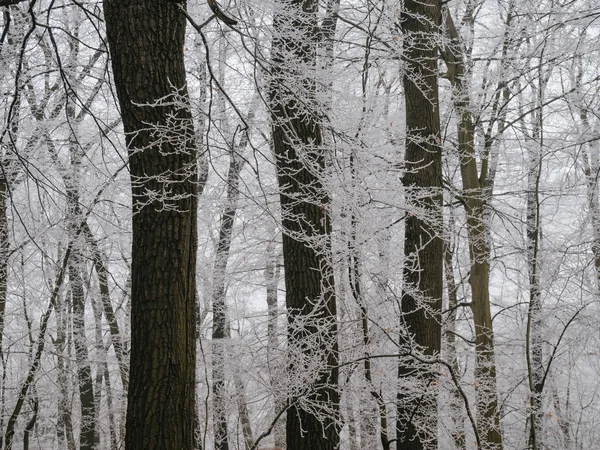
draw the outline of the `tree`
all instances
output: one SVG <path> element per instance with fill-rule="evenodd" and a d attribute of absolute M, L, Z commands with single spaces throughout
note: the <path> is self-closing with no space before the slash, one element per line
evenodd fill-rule
<path fill-rule="evenodd" d="M 405 1 L 400 20 L 404 38 L 403 58 L 404 68 L 403 83 L 405 100 L 406 130 L 405 171 L 403 178 L 409 210 L 405 220 L 404 254 L 405 258 L 403 275 L 404 285 L 401 302 L 401 351 L 420 354 L 431 357 L 439 354 L 441 347 L 441 319 L 443 280 L 442 198 L 442 162 L 437 71 L 438 50 L 435 43 L 440 31 L 441 5 L 440 0 L 414 1 Z M 437 448 L 437 395 L 435 387 L 435 370 L 432 363 L 422 365 L 410 357 L 400 359 L 398 371 L 400 389 L 398 394 L 397 431 L 397 448 L 402 450 Z M 402 385 L 412 383 L 413 390 Z"/>
<path fill-rule="evenodd" d="M 477 392 L 478 432 L 483 448 L 502 448 L 502 437 L 500 433 L 496 380 L 496 369 L 489 287 L 489 253 L 486 233 L 485 212 L 484 203 L 491 187 L 488 177 L 488 155 L 479 172 L 475 151 L 475 126 L 470 109 L 469 94 L 467 79 L 468 73 L 463 52 L 463 45 L 456 29 L 450 13 L 446 10 L 445 27 L 450 43 L 443 49 L 442 54 L 448 70 L 447 74 L 453 89 L 452 95 L 454 107 L 458 116 L 457 125 L 458 148 L 462 181 L 462 200 L 466 209 L 470 264 L 471 306 L 475 328 L 476 374 Z"/>
<path fill-rule="evenodd" d="M 126 442 L 126 449 L 195 449 L 195 370 L 196 348 L 195 323 L 196 229 L 197 182 L 195 136 L 188 101 L 183 53 L 185 30 L 185 17 L 176 3 L 154 0 L 144 2 L 111 0 L 104 3 L 108 42 L 112 59 L 113 75 L 121 112 L 128 150 L 134 207 L 133 226 L 131 309 L 132 332 Z"/>
<path fill-rule="evenodd" d="M 274 19 L 269 92 L 273 146 L 279 187 L 283 230 L 283 252 L 286 298 L 288 313 L 288 339 L 290 386 L 286 424 L 286 446 L 287 450 L 336 449 L 339 444 L 339 403 L 338 380 L 337 310 L 331 254 L 331 222 L 329 210 L 330 201 L 323 179 L 326 157 L 316 95 L 316 59 L 318 2 L 311 0 L 292 0 L 277 2 Z"/>

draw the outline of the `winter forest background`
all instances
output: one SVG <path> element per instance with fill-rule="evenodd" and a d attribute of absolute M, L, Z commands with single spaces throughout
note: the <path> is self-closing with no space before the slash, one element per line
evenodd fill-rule
<path fill-rule="evenodd" d="M 0 0 L 0 117 L 0 447 L 32 449 L 398 449 L 595 449 L 600 439 L 600 205 L 598 178 L 600 171 L 600 4 L 594 0 L 275 0 L 189 1 L 187 6 L 165 0 Z"/>

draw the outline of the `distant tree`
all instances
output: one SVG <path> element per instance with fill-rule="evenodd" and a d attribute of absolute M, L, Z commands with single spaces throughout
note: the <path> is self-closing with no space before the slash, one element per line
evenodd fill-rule
<path fill-rule="evenodd" d="M 445 29 L 449 43 L 440 51 L 448 69 L 447 76 L 452 86 L 452 95 L 453 105 L 458 117 L 457 122 L 458 147 L 462 184 L 462 198 L 466 211 L 466 215 L 470 266 L 471 306 L 475 328 L 475 345 L 476 361 L 475 378 L 478 385 L 477 394 L 477 421 L 479 432 L 478 437 L 483 448 L 502 449 L 502 439 L 500 428 L 497 394 L 494 340 L 490 302 L 489 280 L 490 276 L 488 241 L 487 243 L 484 201 L 491 191 L 491 184 L 488 179 L 489 154 L 479 169 L 477 164 L 475 142 L 475 125 L 471 111 L 468 81 L 468 71 L 463 43 L 456 29 L 450 13 L 445 11 Z"/>

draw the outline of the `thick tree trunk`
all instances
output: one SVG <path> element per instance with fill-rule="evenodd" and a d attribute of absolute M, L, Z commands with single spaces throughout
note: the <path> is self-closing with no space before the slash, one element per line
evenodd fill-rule
<path fill-rule="evenodd" d="M 419 352 L 425 355 L 438 355 L 441 348 L 441 318 L 443 283 L 442 196 L 442 163 L 437 75 L 437 48 L 435 40 L 439 32 L 441 13 L 441 2 L 437 0 L 414 1 L 406 0 L 401 19 L 401 26 L 405 34 L 403 59 L 405 67 L 403 81 L 405 97 L 407 139 L 406 144 L 404 183 L 409 211 L 405 220 L 404 269 L 404 286 L 401 303 L 401 345 L 412 352 Z M 412 359 L 402 359 L 399 364 L 400 389 L 398 394 L 397 435 L 397 450 L 437 449 L 437 393 L 435 387 L 435 365 L 417 365 Z"/>
<path fill-rule="evenodd" d="M 288 322 L 288 341 L 290 382 L 288 399 L 292 406 L 287 412 L 286 425 L 287 450 L 337 449 L 339 445 L 339 416 L 337 318 L 333 273 L 330 250 L 331 223 L 328 210 L 330 201 L 322 181 L 325 158 L 315 91 L 317 20 L 318 3 L 314 0 L 292 0 L 288 2 L 278 2 L 275 13 L 272 52 L 272 77 L 270 87 L 270 101 L 273 141 L 282 212 L 283 234 L 283 251 Z"/>
<path fill-rule="evenodd" d="M 195 364 L 196 358 L 195 307 L 197 182 L 195 136 L 188 100 L 183 55 L 185 32 L 185 18 L 176 3 L 163 0 L 106 0 L 104 8 L 114 78 L 128 147 L 134 209 L 133 222 L 131 315 L 132 336 L 127 418 L 126 446 L 127 450 L 144 449 L 193 449 L 195 445 Z"/>

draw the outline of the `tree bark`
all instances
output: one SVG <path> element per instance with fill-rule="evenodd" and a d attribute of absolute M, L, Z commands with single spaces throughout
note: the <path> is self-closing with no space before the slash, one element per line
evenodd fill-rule
<path fill-rule="evenodd" d="M 131 306 L 131 353 L 127 416 L 126 449 L 195 449 L 195 364 L 196 358 L 195 309 L 197 181 L 195 138 L 186 85 L 183 49 L 185 34 L 185 18 L 176 3 L 162 0 L 108 0 L 103 4 L 114 78 L 128 147 L 134 209 L 133 226 Z"/>
<path fill-rule="evenodd" d="M 406 192 L 408 212 L 405 223 L 404 264 L 404 285 L 401 302 L 401 345 L 408 350 L 431 356 L 439 354 L 441 347 L 441 318 L 443 283 L 442 194 L 442 162 L 437 75 L 437 48 L 435 40 L 439 32 L 441 16 L 441 2 L 437 0 L 414 1 L 406 0 L 401 18 L 401 24 L 404 35 L 404 72 L 403 81 L 405 97 L 406 123 L 406 144 L 404 184 Z M 413 360 L 403 358 L 399 364 L 398 375 L 401 383 L 398 395 L 397 420 L 397 450 L 437 449 L 437 393 L 435 387 L 435 366 L 418 364 Z M 417 389 L 404 387 L 408 383 L 416 385 Z"/>
<path fill-rule="evenodd" d="M 286 450 L 337 449 L 339 445 L 338 347 L 337 341 L 336 302 L 330 247 L 331 225 L 328 208 L 330 201 L 322 180 L 325 163 L 325 156 L 315 92 L 317 22 L 318 3 L 314 0 L 293 0 L 277 3 L 274 22 L 270 100 L 273 142 L 282 214 L 283 236 L 283 252 L 288 320 L 288 342 L 290 383 L 288 401 L 293 404 L 287 412 L 286 425 Z"/>

